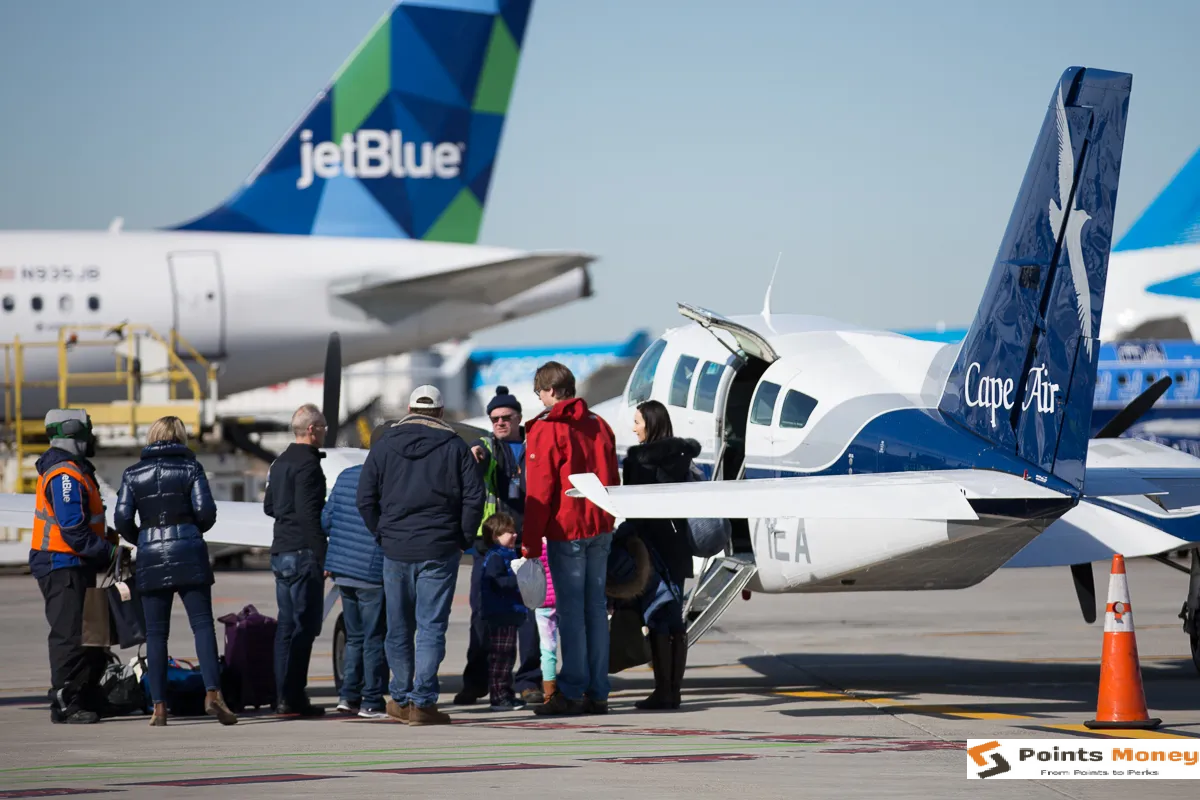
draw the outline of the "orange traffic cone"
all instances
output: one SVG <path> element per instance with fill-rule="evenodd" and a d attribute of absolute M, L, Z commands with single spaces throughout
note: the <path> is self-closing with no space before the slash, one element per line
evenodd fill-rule
<path fill-rule="evenodd" d="M 1161 724 L 1161 719 L 1148 717 L 1138 657 L 1131 604 L 1123 555 L 1114 554 L 1112 563 L 1105 619 L 1105 628 L 1097 713 L 1096 719 L 1084 723 L 1088 729 L 1153 729 Z"/>

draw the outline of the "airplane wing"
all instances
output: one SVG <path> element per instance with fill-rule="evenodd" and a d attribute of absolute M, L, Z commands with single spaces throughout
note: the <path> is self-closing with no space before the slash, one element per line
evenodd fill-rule
<path fill-rule="evenodd" d="M 593 256 L 577 253 L 538 253 L 488 262 L 451 271 L 439 272 L 407 279 L 384 275 L 366 275 L 336 284 L 332 289 L 337 296 L 360 307 L 371 316 L 389 324 L 436 304 L 450 302 L 472 305 L 492 306 L 567 273 L 585 266 L 594 260 Z"/>
<path fill-rule="evenodd" d="M 822 476 L 609 487 L 604 487 L 593 473 L 571 475 L 569 479 L 578 491 L 569 495 L 584 497 L 617 518 L 707 518 L 788 517 L 862 519 L 907 519 L 978 520 L 970 499 L 1069 499 L 1066 495 L 1006 473 L 978 469 Z"/>
<path fill-rule="evenodd" d="M 1161 444 L 1138 439 L 1106 438 L 1090 440 L 1085 472 L 1084 491 L 1086 497 L 1122 499 L 1138 496 L 1148 496 L 1163 509 L 1174 511 L 1200 506 L 1200 459 Z"/>
<path fill-rule="evenodd" d="M 255 547 L 270 547 L 273 537 L 273 520 L 264 513 L 261 503 L 240 501 L 216 501 L 217 511 L 217 523 L 203 536 L 208 543 Z M 35 500 L 33 494 L 9 494 L 0 494 L 0 527 L 27 529 L 32 527 Z M 108 525 L 112 526 L 116 497 L 111 493 L 104 497 Z M 20 550 L 27 552 L 27 545 L 21 545 Z"/>

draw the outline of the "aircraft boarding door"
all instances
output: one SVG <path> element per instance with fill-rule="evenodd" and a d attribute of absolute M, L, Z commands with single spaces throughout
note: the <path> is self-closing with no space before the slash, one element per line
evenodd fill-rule
<path fill-rule="evenodd" d="M 225 320 L 224 293 L 220 261 L 216 252 L 211 251 L 171 252 L 168 257 L 174 296 L 174 329 L 189 345 L 206 358 L 218 358 L 224 355 L 224 332 Z M 186 358 L 192 354 L 186 347 L 178 347 L 179 356 Z"/>

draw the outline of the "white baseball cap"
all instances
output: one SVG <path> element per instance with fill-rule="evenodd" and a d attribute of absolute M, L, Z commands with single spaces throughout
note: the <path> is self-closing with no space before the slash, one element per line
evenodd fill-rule
<path fill-rule="evenodd" d="M 439 409 L 443 408 L 443 399 L 440 390 L 436 387 L 432 385 L 422 385 L 413 390 L 410 396 L 409 403 L 409 408 L 434 409 Z"/>

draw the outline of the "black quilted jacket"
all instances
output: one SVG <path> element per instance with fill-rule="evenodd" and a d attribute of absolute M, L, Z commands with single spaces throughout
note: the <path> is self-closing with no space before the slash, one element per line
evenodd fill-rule
<path fill-rule="evenodd" d="M 212 528 L 216 519 L 216 510 L 203 467 L 185 445 L 159 441 L 144 448 L 139 462 L 125 469 L 114 512 L 114 524 L 121 536 L 136 546 L 136 585 L 139 592 L 144 592 L 213 584 L 214 578 L 203 533 Z"/>

